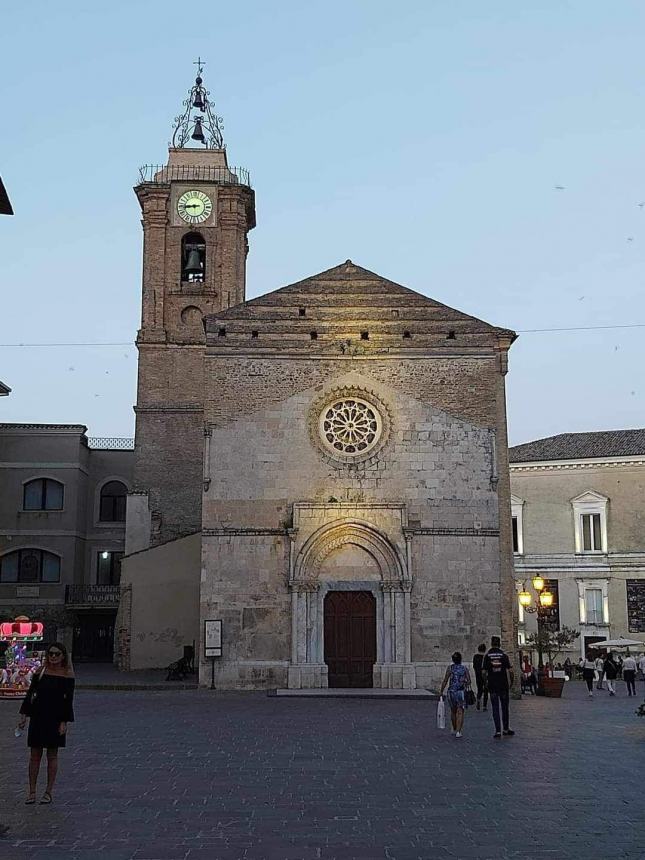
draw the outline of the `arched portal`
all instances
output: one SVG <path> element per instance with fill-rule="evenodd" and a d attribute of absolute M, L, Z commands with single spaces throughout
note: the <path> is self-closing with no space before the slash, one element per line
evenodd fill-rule
<path fill-rule="evenodd" d="M 356 595 L 363 593 L 369 595 L 374 607 L 375 643 L 371 686 L 382 687 L 410 688 L 415 686 L 414 670 L 410 658 L 410 596 L 411 586 L 406 559 L 391 540 L 368 522 L 344 520 L 328 524 L 315 531 L 303 544 L 293 560 L 290 584 L 292 595 L 292 641 L 289 687 L 324 687 L 329 686 L 330 638 L 344 633 L 325 631 L 325 623 L 331 624 L 326 598 L 330 593 L 351 592 L 354 596 L 346 599 L 334 598 L 338 605 L 357 605 L 362 602 Z M 347 630 L 362 630 L 366 625 L 357 609 L 357 622 L 343 621 Z M 356 643 L 357 659 L 364 663 L 369 660 L 365 647 Z"/>

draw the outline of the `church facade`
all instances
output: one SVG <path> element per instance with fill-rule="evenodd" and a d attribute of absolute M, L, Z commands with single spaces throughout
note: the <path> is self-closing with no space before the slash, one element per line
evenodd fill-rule
<path fill-rule="evenodd" d="M 202 684 L 232 689 L 374 686 L 403 689 L 436 686 L 453 650 L 462 650 L 466 658 L 493 634 L 501 634 L 507 648 L 514 651 L 517 634 L 505 404 L 506 355 L 515 336 L 382 277 L 349 261 L 249 302 L 244 299 L 247 233 L 255 224 L 254 199 L 246 175 L 230 168 L 222 145 L 197 150 L 174 146 L 167 165 L 145 172 L 136 190 L 143 210 L 144 264 L 134 487 L 130 494 L 118 637 L 119 664 L 124 668 L 160 667 L 181 656 L 181 646 L 196 643 Z M 205 657 L 205 628 L 213 620 L 221 622 L 221 653 L 212 662 Z"/>

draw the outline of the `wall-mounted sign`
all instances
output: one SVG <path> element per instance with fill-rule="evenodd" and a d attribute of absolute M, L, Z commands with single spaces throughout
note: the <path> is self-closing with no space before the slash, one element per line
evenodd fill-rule
<path fill-rule="evenodd" d="M 634 633 L 645 633 L 645 580 L 626 580 L 628 621 L 628 631 Z"/>
<path fill-rule="evenodd" d="M 205 656 L 207 658 L 221 657 L 222 653 L 222 620 L 205 620 L 205 634 L 204 638 Z"/>

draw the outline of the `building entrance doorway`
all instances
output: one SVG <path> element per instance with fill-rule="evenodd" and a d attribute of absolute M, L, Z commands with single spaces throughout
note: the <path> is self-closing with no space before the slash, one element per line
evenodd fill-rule
<path fill-rule="evenodd" d="M 116 617 L 116 612 L 110 613 L 100 613 L 88 612 L 79 614 L 79 624 L 74 628 L 73 647 L 73 658 L 75 662 L 112 662 L 114 650 L 114 628 Z"/>
<path fill-rule="evenodd" d="M 367 591 L 330 591 L 324 597 L 324 660 L 328 667 L 328 686 L 338 688 L 364 688 L 373 686 L 373 667 L 376 660 L 376 603 L 374 595 Z"/>

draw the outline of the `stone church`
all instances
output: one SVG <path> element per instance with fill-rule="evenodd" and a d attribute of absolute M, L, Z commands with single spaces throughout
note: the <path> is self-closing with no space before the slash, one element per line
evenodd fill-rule
<path fill-rule="evenodd" d="M 508 650 L 515 649 L 516 630 L 505 396 L 506 356 L 516 334 L 467 315 L 348 261 L 247 302 L 245 268 L 249 232 L 255 225 L 254 195 L 247 173 L 229 166 L 219 125 L 199 76 L 180 116 L 166 165 L 143 167 L 136 193 L 142 209 L 143 241 L 142 321 L 137 340 L 139 353 L 134 490 L 128 497 L 127 532 L 117 636 L 119 663 L 126 670 L 164 665 L 181 657 L 183 645 L 195 643 L 202 684 L 226 688 L 376 687 L 405 689 L 436 686 L 452 651 L 461 649 L 468 660 L 480 642 L 500 633 Z M 221 654 L 211 663 L 204 655 L 206 621 L 221 621 Z"/>

